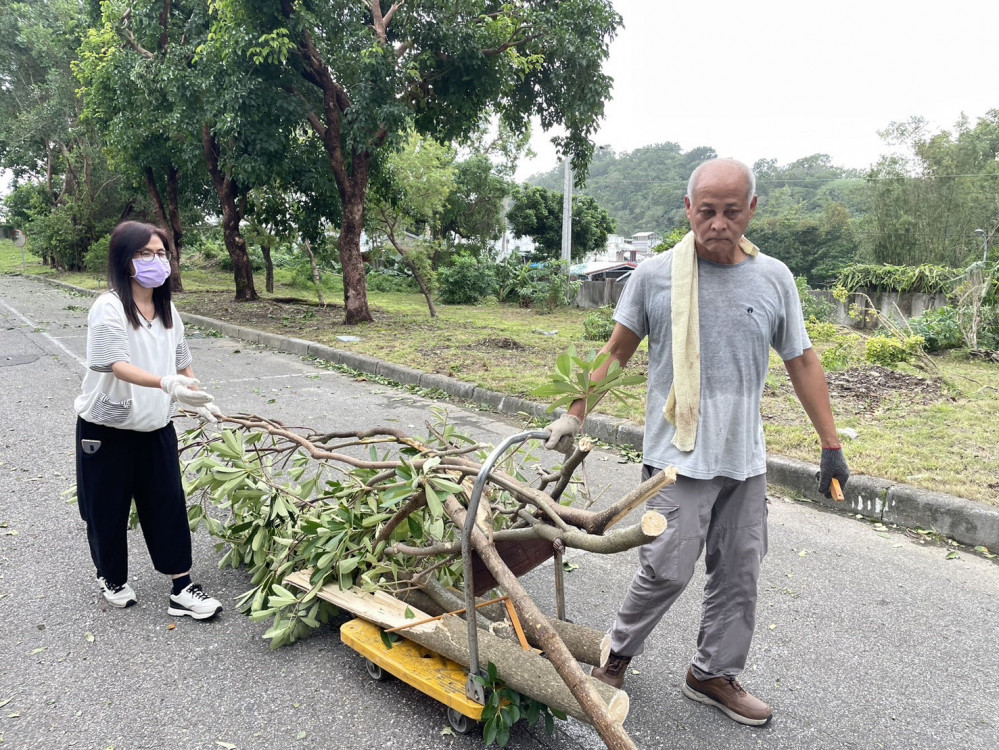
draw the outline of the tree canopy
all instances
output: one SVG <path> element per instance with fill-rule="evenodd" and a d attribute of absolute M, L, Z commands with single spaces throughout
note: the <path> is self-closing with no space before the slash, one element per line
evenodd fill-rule
<path fill-rule="evenodd" d="M 963 116 L 952 129 L 932 133 L 925 120 L 916 116 L 905 122 L 893 123 L 881 134 L 888 144 L 903 149 L 902 154 L 891 154 L 882 158 L 868 175 L 871 193 L 871 212 L 867 225 L 876 231 L 870 244 L 870 259 L 878 263 L 912 264 L 933 263 L 959 267 L 980 255 L 981 242 L 973 232 L 978 228 L 991 235 L 999 225 L 999 109 L 993 109 L 973 124 Z"/>
<path fill-rule="evenodd" d="M 302 116 L 326 148 L 329 166 L 339 191 L 343 210 L 338 246 L 344 275 L 345 320 L 350 324 L 370 320 L 360 242 L 368 184 L 389 153 L 399 148 L 410 129 L 441 142 L 467 139 L 481 129 L 485 117 L 496 114 L 513 132 L 523 132 L 531 116 L 538 116 L 545 131 L 559 124 L 567 129 L 558 146 L 584 169 L 592 152 L 591 136 L 602 116 L 611 81 L 601 69 L 620 18 L 608 0 L 525 1 L 473 0 L 395 2 L 341 0 L 264 5 L 248 0 L 218 0 L 212 38 L 229 47 L 230 54 L 248 54 L 255 62 L 254 76 L 270 83 L 275 96 L 287 96 L 302 108 Z"/>
<path fill-rule="evenodd" d="M 716 151 L 667 141 L 620 153 L 591 144 L 611 88 L 602 66 L 621 20 L 609 0 L 406 0 L 310 0 L 263 3 L 256 0 L 107 0 L 0 0 L 0 167 L 13 175 L 13 193 L 4 201 L 3 214 L 24 228 L 46 263 L 75 270 L 100 263 L 86 254 L 123 218 L 153 221 L 166 227 L 175 256 L 219 225 L 232 263 L 236 298 L 250 300 L 256 296 L 244 228 L 267 254 L 276 244 L 261 233 L 281 234 L 281 244 L 343 272 L 346 322 L 370 320 L 360 234 L 370 223 L 369 187 L 381 205 L 404 210 L 408 232 L 427 237 L 428 271 L 436 272 L 464 249 L 480 256 L 501 233 L 510 201 L 513 158 L 525 148 L 531 120 L 564 134 L 555 141 L 577 176 L 573 241 L 576 256 L 600 246 L 607 231 L 668 233 L 688 227 L 682 202 L 690 172 Z M 866 174 L 839 166 L 819 152 L 782 166 L 770 158 L 755 163 L 759 207 L 749 236 L 813 285 L 829 284 L 850 262 L 967 266 L 999 232 L 999 109 L 975 121 L 965 118 L 939 133 L 917 116 L 884 129 L 885 156 Z M 399 201 L 398 158 L 413 135 L 450 153 L 451 187 L 430 212 Z M 562 165 L 529 181 L 552 195 L 521 190 L 511 220 L 551 258 L 561 243 L 561 208 L 548 204 L 562 192 Z M 170 282 L 182 290 L 179 264 Z"/>
<path fill-rule="evenodd" d="M 536 244 L 533 259 L 558 260 L 561 254 L 564 194 L 539 187 L 527 185 L 515 192 L 513 205 L 506 216 L 515 235 L 531 237 Z M 572 203 L 571 258 L 577 261 L 606 245 L 608 236 L 613 230 L 614 224 L 608 212 L 597 204 L 592 197 L 585 195 L 573 195 Z"/>

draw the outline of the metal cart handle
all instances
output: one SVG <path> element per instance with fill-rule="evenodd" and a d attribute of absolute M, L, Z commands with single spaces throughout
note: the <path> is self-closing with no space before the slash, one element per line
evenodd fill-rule
<path fill-rule="evenodd" d="M 499 459 L 510 447 L 531 439 L 546 440 L 551 436 L 548 430 L 534 430 L 516 434 L 508 437 L 495 447 L 483 464 L 477 477 L 468 504 L 466 517 L 461 536 L 466 610 L 466 619 L 468 627 L 469 675 L 466 691 L 467 697 L 481 704 L 485 704 L 484 688 L 473 680 L 479 673 L 479 664 L 477 631 L 471 539 L 481 495 L 492 469 Z"/>

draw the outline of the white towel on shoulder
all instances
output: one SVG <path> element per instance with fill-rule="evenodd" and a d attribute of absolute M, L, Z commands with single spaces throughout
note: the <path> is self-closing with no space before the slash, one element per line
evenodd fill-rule
<path fill-rule="evenodd" d="M 671 315 L 673 379 L 663 413 L 666 420 L 677 427 L 672 444 L 682 451 L 692 451 L 695 446 L 699 416 L 700 386 L 700 346 L 697 257 L 694 234 L 691 230 L 671 251 L 674 255 L 672 265 Z M 756 256 L 760 250 L 743 236 L 739 244 L 740 249 L 750 257 Z"/>

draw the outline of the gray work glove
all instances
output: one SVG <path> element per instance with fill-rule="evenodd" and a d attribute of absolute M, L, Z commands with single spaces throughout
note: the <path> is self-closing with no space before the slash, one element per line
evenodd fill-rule
<path fill-rule="evenodd" d="M 827 498 L 831 498 L 831 481 L 834 477 L 839 481 L 841 489 L 845 487 L 850 473 L 841 448 L 823 448 L 820 465 L 819 480 L 819 492 Z"/>
<path fill-rule="evenodd" d="M 223 416 L 222 413 L 214 403 L 209 403 L 204 406 L 199 406 L 194 409 L 195 413 L 200 420 L 211 423 L 216 423 L 219 418 Z"/>
<path fill-rule="evenodd" d="M 160 388 L 174 400 L 185 405 L 195 407 L 205 406 L 213 401 L 213 397 L 205 391 L 193 389 L 200 384 L 197 379 L 178 374 L 166 375 L 161 378 Z"/>
<path fill-rule="evenodd" d="M 557 451 L 567 456 L 573 451 L 574 439 L 581 429 L 581 422 L 577 417 L 566 414 L 545 428 L 551 434 L 544 445 L 545 449 Z"/>

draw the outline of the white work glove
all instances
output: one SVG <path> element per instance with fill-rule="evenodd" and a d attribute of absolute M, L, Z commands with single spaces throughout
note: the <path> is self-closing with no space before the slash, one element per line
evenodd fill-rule
<path fill-rule="evenodd" d="M 545 449 L 557 451 L 567 456 L 572 453 L 575 436 L 581 431 L 581 422 L 577 417 L 567 414 L 558 419 L 544 429 L 550 432 L 550 436 L 544 445 Z"/>
<path fill-rule="evenodd" d="M 214 403 L 210 403 L 204 406 L 199 406 L 194 409 L 195 413 L 200 420 L 211 423 L 215 423 L 223 416 L 222 413 Z"/>
<path fill-rule="evenodd" d="M 199 407 L 213 402 L 213 397 L 205 391 L 195 390 L 192 386 L 199 386 L 199 380 L 178 374 L 173 375 L 166 375 L 161 378 L 160 388 L 165 392 L 175 401 L 193 407 Z"/>

